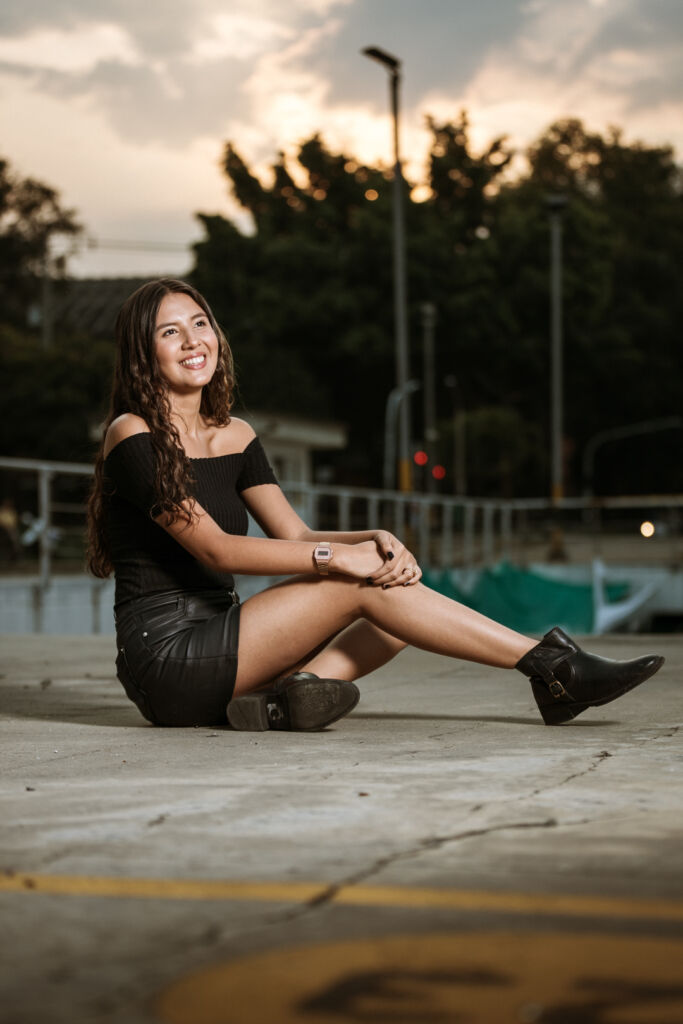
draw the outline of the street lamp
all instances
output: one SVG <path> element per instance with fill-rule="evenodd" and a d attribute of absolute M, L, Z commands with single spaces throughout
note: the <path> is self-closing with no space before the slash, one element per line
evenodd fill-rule
<path fill-rule="evenodd" d="M 553 194 L 546 197 L 546 207 L 548 211 L 550 224 L 550 283 L 551 303 L 550 324 L 551 346 L 551 386 L 550 390 L 551 412 L 551 496 L 554 503 L 560 501 L 564 496 L 564 481 L 562 439 L 563 435 L 563 345 L 562 320 L 562 216 L 568 201 L 566 196 L 559 194 Z"/>
<path fill-rule="evenodd" d="M 396 388 L 401 395 L 407 395 L 409 367 L 405 253 L 405 235 L 403 201 L 403 178 L 399 152 L 399 91 L 401 62 L 395 57 L 376 47 L 367 47 L 361 51 L 363 55 L 382 64 L 389 72 L 390 98 L 393 122 L 394 162 L 393 187 L 393 266 L 394 288 L 394 318 L 396 373 Z M 408 398 L 399 406 L 398 485 L 401 491 L 412 491 L 412 467 L 410 457 L 410 410 Z"/>

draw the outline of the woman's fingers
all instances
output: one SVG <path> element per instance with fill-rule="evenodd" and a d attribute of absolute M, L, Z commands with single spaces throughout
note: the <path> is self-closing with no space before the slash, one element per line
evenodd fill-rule
<path fill-rule="evenodd" d="M 414 557 L 404 548 L 402 554 L 393 560 L 387 560 L 381 568 L 368 579 L 369 584 L 385 587 L 411 584 L 419 581 L 422 573 Z"/>
<path fill-rule="evenodd" d="M 403 586 L 411 586 L 419 582 L 422 576 L 422 571 L 420 567 L 416 565 L 414 572 L 410 575 L 408 579 L 403 581 Z"/>
<path fill-rule="evenodd" d="M 403 544 L 392 534 L 388 531 L 381 530 L 376 533 L 375 538 L 375 542 L 380 553 L 385 561 L 390 563 L 401 557 L 406 550 Z"/>

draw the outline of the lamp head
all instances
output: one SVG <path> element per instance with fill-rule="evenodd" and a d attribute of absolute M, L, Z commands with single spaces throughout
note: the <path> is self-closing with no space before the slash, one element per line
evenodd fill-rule
<path fill-rule="evenodd" d="M 396 75 L 400 69 L 401 63 L 399 59 L 377 47 L 366 47 L 360 52 L 369 58 L 377 61 L 382 64 Z"/>

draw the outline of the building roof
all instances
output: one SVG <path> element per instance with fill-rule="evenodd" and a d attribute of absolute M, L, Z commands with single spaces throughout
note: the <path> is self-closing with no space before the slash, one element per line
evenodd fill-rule
<path fill-rule="evenodd" d="M 150 277 L 126 277 L 124 278 L 82 279 L 71 278 L 57 283 L 53 301 L 54 305 L 53 322 L 56 330 L 81 333 L 85 332 L 99 338 L 113 338 L 115 320 L 121 305 L 130 294 L 147 281 Z"/>

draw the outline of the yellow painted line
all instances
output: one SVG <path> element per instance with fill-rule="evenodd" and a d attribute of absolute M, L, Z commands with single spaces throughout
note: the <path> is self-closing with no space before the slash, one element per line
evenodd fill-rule
<path fill-rule="evenodd" d="M 250 882 L 237 882 L 213 880 L 169 879 L 55 875 L 22 873 L 0 874 L 0 892 L 29 892 L 85 896 L 145 898 L 173 900 L 203 900 L 285 902 L 307 902 L 322 897 L 328 886 L 310 883 Z"/>
<path fill-rule="evenodd" d="M 683 921 L 683 903 L 661 899 L 635 899 L 563 894 L 502 892 L 399 887 L 394 888 L 354 886 L 341 888 L 335 893 L 334 902 L 340 904 L 371 906 L 390 906 L 475 911 L 501 911 L 506 913 L 581 916 L 602 916 L 622 918 L 652 918 Z"/>
<path fill-rule="evenodd" d="M 495 911 L 514 914 L 533 914 L 571 916 L 603 916 L 617 918 L 655 918 L 660 920 L 683 921 L 683 902 L 660 899 L 636 899 L 564 894 L 503 892 L 415 887 L 346 886 L 332 891 L 327 884 L 302 882 L 265 882 L 57 875 L 3 871 L 0 875 L 0 892 L 37 893 L 116 898 L 307 903 L 321 901 L 342 905 L 391 907 L 473 911 Z"/>

